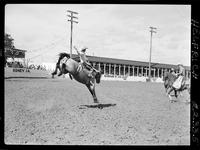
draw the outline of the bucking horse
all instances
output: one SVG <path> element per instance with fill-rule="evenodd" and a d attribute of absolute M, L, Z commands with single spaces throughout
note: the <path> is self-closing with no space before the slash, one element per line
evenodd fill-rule
<path fill-rule="evenodd" d="M 59 70 L 61 72 L 57 75 L 60 76 L 63 74 L 67 74 L 68 72 L 70 77 L 72 80 L 72 75 L 74 79 L 79 82 L 86 85 L 93 97 L 94 103 L 98 103 L 98 102 L 95 91 L 95 80 L 98 85 L 100 83 L 101 75 L 101 71 L 95 69 L 92 73 L 92 77 L 90 77 L 88 76 L 89 72 L 89 70 L 82 66 L 82 64 L 78 62 L 71 58 L 70 59 L 70 55 L 66 53 L 60 53 L 59 56 L 58 62 L 57 62 L 55 70 L 52 74 L 52 78 L 54 78 L 54 74 L 55 76 L 57 74 L 57 70 Z"/>
<path fill-rule="evenodd" d="M 186 83 L 187 82 L 183 82 L 183 83 L 179 89 L 177 89 L 173 87 L 173 83 L 175 82 L 177 78 L 176 75 L 173 74 L 169 72 L 165 72 L 163 77 L 164 85 L 166 92 L 166 94 L 169 98 L 171 102 L 172 100 L 172 98 L 170 94 L 173 90 L 174 92 L 174 94 L 177 99 L 178 95 L 177 93 L 180 93 L 180 95 L 182 91 L 187 90 L 188 90 L 189 95 L 190 93 L 190 82 Z"/>

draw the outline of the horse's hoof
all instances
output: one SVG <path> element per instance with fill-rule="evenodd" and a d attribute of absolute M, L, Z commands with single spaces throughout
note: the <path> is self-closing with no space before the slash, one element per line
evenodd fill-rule
<path fill-rule="evenodd" d="M 172 98 L 169 94 L 168 96 L 171 102 Z"/>
<path fill-rule="evenodd" d="M 100 102 L 96 99 L 95 101 L 94 99 L 94 103 L 98 103 Z"/>

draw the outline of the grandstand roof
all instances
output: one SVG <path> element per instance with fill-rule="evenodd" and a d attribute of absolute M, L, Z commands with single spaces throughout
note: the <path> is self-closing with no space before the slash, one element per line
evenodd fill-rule
<path fill-rule="evenodd" d="M 24 52 L 27 52 L 27 50 L 18 49 L 14 48 L 13 49 L 8 47 L 5 47 L 5 50 L 12 50 Z"/>
<path fill-rule="evenodd" d="M 116 64 L 127 65 L 140 66 L 147 67 L 149 66 L 149 62 L 136 61 L 130 60 L 119 59 L 113 58 L 102 57 L 92 56 L 87 55 L 88 60 L 94 62 L 107 63 Z M 170 64 L 166 64 L 160 63 L 151 62 L 151 66 L 154 68 L 164 68 L 168 69 L 173 68 L 178 69 L 177 65 Z M 74 54 L 71 56 L 76 59 L 78 59 L 78 56 Z M 183 67 L 187 70 L 190 70 L 190 67 L 189 66 L 185 66 Z"/>

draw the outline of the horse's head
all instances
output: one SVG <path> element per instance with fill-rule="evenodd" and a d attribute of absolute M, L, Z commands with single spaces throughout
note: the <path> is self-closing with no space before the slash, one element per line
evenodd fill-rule
<path fill-rule="evenodd" d="M 163 77 L 163 81 L 166 81 L 168 79 L 169 73 L 170 72 L 164 72 Z"/>
<path fill-rule="evenodd" d="M 166 82 L 168 82 L 173 83 L 176 79 L 177 78 L 175 74 L 169 72 L 165 72 L 167 73 L 164 73 L 163 77 L 163 81 Z"/>
<path fill-rule="evenodd" d="M 99 85 L 101 77 L 101 72 L 99 70 L 98 73 L 97 71 L 95 75 L 96 83 L 98 83 Z"/>
<path fill-rule="evenodd" d="M 60 61 L 67 58 L 68 60 L 70 57 L 70 55 L 66 53 L 59 53 L 59 56 L 58 63 L 60 63 Z"/>

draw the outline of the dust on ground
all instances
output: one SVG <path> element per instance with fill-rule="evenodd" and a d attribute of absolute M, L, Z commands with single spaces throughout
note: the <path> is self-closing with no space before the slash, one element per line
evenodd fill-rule
<path fill-rule="evenodd" d="M 168 96 L 166 96 L 163 84 L 159 83 L 128 82 L 112 81 L 101 81 L 101 83 L 96 85 L 96 92 L 100 105 L 94 104 L 92 97 L 87 89 L 84 85 L 77 82 L 66 79 L 53 79 L 5 79 L 5 126 L 4 139 L 6 144 L 18 144 L 71 145 L 141 145 L 190 145 L 190 105 L 184 102 L 190 97 L 185 90 L 183 96 L 179 97 L 176 102 L 170 104 Z"/>

